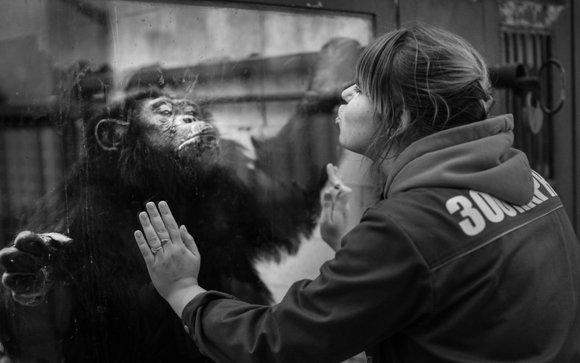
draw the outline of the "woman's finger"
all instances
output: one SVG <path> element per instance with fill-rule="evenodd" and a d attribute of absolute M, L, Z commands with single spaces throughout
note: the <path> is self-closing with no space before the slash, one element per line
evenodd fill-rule
<path fill-rule="evenodd" d="M 321 202 L 321 203 L 323 207 L 327 207 L 334 203 L 335 198 L 333 194 L 333 188 L 329 188 L 331 189 L 326 190 L 322 193 Z M 334 193 L 336 193 L 335 190 Z"/>
<path fill-rule="evenodd" d="M 149 215 L 149 218 L 154 229 L 160 241 L 163 241 L 161 244 L 164 244 L 163 242 L 167 242 L 170 240 L 170 235 L 166 227 L 165 223 L 160 214 L 155 203 L 151 202 L 146 203 L 146 208 Z"/>
<path fill-rule="evenodd" d="M 145 212 L 141 212 L 139 215 L 139 219 L 143 229 L 143 233 L 150 248 L 154 251 L 161 247 L 161 243 L 156 231 L 155 230 L 150 221 L 149 215 Z"/>
<path fill-rule="evenodd" d="M 334 210 L 334 201 L 331 193 L 326 191 L 323 195 L 322 202 L 321 221 L 329 221 L 332 223 L 333 219 L 332 214 Z"/>
<path fill-rule="evenodd" d="M 352 191 L 353 190 L 344 183 L 338 173 L 338 168 L 329 162 L 326 166 L 326 169 L 328 177 L 328 183 L 331 185 L 324 191 L 322 203 L 330 197 L 333 202 L 340 200 L 346 200 Z"/>
<path fill-rule="evenodd" d="M 140 231 L 135 231 L 134 233 L 134 237 L 136 241 L 146 263 L 149 267 L 154 261 L 154 257 L 146 240 L 142 232 Z"/>
<path fill-rule="evenodd" d="M 336 185 L 340 185 L 341 181 L 337 174 L 338 170 L 332 163 L 328 163 L 326 166 L 327 176 L 328 174 L 328 179 L 331 185 L 336 186 Z"/>
<path fill-rule="evenodd" d="M 339 176 L 337 167 L 330 163 L 328 164 L 327 165 L 327 173 L 329 182 L 332 186 L 332 187 L 340 192 L 339 194 L 344 193 L 349 194 L 353 190 L 345 184 L 344 183 L 341 177 Z"/>
<path fill-rule="evenodd" d="M 181 236 L 179 227 L 176 222 L 167 203 L 164 201 L 160 201 L 158 205 L 161 216 L 167 231 L 172 242 L 180 241 Z"/>
<path fill-rule="evenodd" d="M 342 184 L 336 196 L 336 201 L 340 203 L 346 203 L 349 201 L 351 193 L 352 193 L 352 189 L 344 184 Z"/>

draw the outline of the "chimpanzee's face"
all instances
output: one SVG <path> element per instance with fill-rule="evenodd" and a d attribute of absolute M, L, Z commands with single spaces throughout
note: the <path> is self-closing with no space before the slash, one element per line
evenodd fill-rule
<path fill-rule="evenodd" d="M 219 156 L 219 134 L 216 128 L 206 119 L 206 115 L 198 105 L 186 99 L 175 99 L 164 96 L 157 98 L 145 100 L 141 105 L 140 114 L 138 118 L 143 139 L 153 148 L 174 153 L 180 158 L 188 160 L 194 159 L 206 163 L 212 163 L 217 161 Z"/>

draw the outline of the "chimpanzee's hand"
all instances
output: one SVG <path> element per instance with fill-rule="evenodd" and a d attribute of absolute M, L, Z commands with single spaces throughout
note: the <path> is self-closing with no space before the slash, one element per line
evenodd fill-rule
<path fill-rule="evenodd" d="M 49 233 L 39 234 L 28 231 L 20 232 L 12 245 L 0 250 L 0 263 L 4 271 L 2 278 L 2 284 L 12 292 L 13 299 L 22 305 L 33 306 L 41 303 L 51 287 L 53 267 L 62 253 L 62 248 L 72 242 L 70 238 L 58 233 Z"/>

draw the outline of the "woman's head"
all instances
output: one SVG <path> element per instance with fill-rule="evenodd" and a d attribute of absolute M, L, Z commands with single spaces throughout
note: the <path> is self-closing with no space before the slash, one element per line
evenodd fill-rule
<path fill-rule="evenodd" d="M 490 85 L 486 66 L 482 58 L 474 48 L 458 36 L 443 30 L 426 26 L 416 26 L 392 31 L 382 36 L 365 48 L 357 64 L 356 71 L 356 85 L 364 97 L 371 105 L 374 127 L 369 133 L 370 137 L 364 154 L 370 157 L 376 162 L 383 160 L 391 149 L 400 150 L 412 142 L 427 135 L 449 128 L 485 119 L 487 115 L 486 103 L 490 98 Z M 343 95 L 356 100 L 358 89 L 346 89 Z M 344 130 L 341 123 L 341 135 Z M 349 113 L 347 108 L 343 113 Z"/>

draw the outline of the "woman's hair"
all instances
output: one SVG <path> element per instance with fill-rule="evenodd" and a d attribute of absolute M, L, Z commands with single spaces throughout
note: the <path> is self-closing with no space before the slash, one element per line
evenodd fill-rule
<path fill-rule="evenodd" d="M 467 42 L 458 36 L 434 27 L 422 25 L 416 25 L 409 28 L 396 30 L 383 35 L 365 49 L 358 60 L 356 68 L 356 82 L 363 93 L 368 96 L 375 109 L 375 119 L 378 123 L 376 132 L 367 151 L 377 166 L 386 158 L 394 143 L 400 150 L 416 140 L 433 133 L 446 129 L 482 120 L 487 117 L 487 104 L 490 99 L 491 88 L 485 63 L 479 53 Z M 407 112 L 409 125 L 402 125 L 401 118 L 403 111 Z"/>

